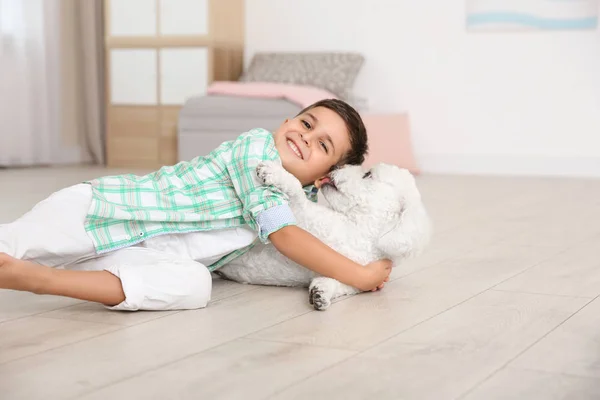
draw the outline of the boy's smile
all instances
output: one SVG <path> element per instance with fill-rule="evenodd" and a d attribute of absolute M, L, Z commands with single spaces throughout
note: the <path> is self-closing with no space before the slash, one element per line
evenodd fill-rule
<path fill-rule="evenodd" d="M 301 151 L 299 147 L 292 139 L 288 138 L 287 141 L 288 146 L 289 146 L 294 153 L 295 154 L 301 159 L 303 159 L 304 158 Z"/>
<path fill-rule="evenodd" d="M 328 174 L 333 166 L 339 163 L 343 157 L 351 148 L 349 134 L 344 120 L 335 112 L 324 107 L 316 107 L 290 120 L 286 120 L 274 134 L 276 147 L 280 155 L 284 168 L 298 178 L 303 185 L 311 184 Z"/>

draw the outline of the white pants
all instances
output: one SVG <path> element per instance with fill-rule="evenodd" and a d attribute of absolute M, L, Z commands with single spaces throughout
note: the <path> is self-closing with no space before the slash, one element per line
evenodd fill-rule
<path fill-rule="evenodd" d="M 134 246 L 97 256 L 94 246 L 84 229 L 84 222 L 91 200 L 91 187 L 86 184 L 79 184 L 57 192 L 38 204 L 30 211 L 12 223 L 0 226 L 0 251 L 19 259 L 28 260 L 47 266 L 84 270 L 105 270 L 120 278 L 126 298 L 122 303 L 110 308 L 117 310 L 159 310 L 192 309 L 205 307 L 211 297 L 212 279 L 209 270 L 205 267 L 228 253 L 248 245 L 256 239 L 256 233 L 246 228 L 236 228 L 214 231 L 158 236 Z"/>

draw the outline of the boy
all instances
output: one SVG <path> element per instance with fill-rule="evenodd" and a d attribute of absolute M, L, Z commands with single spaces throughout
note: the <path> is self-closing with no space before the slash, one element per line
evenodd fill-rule
<path fill-rule="evenodd" d="M 12 224 L 0 226 L 0 288 L 29 291 L 34 293 L 59 295 L 97 302 L 116 310 L 161 310 L 202 308 L 210 301 L 212 282 L 210 272 L 249 249 L 257 238 L 266 243 L 270 241 L 283 255 L 316 272 L 363 290 L 371 290 L 382 286 L 390 273 L 391 262 L 384 260 L 361 266 L 339 254 L 296 225 L 284 194 L 258 183 L 255 170 L 260 161 L 279 160 L 309 191 L 336 166 L 362 163 L 367 149 L 366 131 L 358 112 L 340 100 L 323 100 L 308 107 L 273 133 L 260 129 L 251 130 L 234 141 L 226 142 L 207 156 L 161 169 L 146 176 L 127 175 L 103 177 L 56 192 Z M 50 268 L 62 266 L 69 269 Z"/>

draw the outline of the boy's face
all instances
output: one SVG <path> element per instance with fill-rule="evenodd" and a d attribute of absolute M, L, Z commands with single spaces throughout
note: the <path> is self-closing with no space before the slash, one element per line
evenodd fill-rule
<path fill-rule="evenodd" d="M 304 187 L 327 175 L 332 167 L 340 162 L 341 160 L 351 148 L 349 134 L 342 118 L 332 110 L 322 107 L 316 107 L 290 120 L 286 120 L 274 134 L 275 144 L 282 160 L 283 167 L 300 181 Z"/>

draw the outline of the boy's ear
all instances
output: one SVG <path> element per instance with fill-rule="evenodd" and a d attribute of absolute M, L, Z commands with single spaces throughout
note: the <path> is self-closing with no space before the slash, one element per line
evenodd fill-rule
<path fill-rule="evenodd" d="M 328 180 L 329 180 L 329 176 L 327 175 L 324 176 L 315 180 L 314 185 L 317 189 L 320 189 L 322 187 L 323 183 L 323 181 Z"/>

